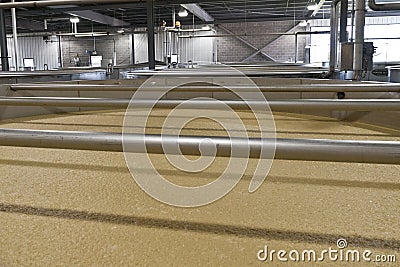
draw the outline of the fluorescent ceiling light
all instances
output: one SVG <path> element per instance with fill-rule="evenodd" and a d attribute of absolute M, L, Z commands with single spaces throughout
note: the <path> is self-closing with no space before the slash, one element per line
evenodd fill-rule
<path fill-rule="evenodd" d="M 79 23 L 80 19 L 77 17 L 71 17 L 70 20 L 71 23 Z"/>
<path fill-rule="evenodd" d="M 178 13 L 179 17 L 187 17 L 188 15 L 188 14 L 187 10 L 182 7 Z"/>
<path fill-rule="evenodd" d="M 310 0 L 310 1 L 307 6 L 307 9 L 310 10 L 316 10 L 318 8 L 318 4 L 314 1 L 316 0 Z"/>

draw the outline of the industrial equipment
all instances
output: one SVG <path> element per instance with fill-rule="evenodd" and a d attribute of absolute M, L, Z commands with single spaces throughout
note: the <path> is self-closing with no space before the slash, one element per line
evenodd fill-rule
<path fill-rule="evenodd" d="M 340 67 L 341 71 L 352 71 L 353 69 L 354 43 L 350 42 L 346 42 L 348 43 L 342 43 L 341 50 L 341 63 Z M 375 51 L 375 47 L 374 47 L 372 42 L 364 42 L 363 51 L 363 71 L 371 71 L 373 68 L 373 55 Z"/>

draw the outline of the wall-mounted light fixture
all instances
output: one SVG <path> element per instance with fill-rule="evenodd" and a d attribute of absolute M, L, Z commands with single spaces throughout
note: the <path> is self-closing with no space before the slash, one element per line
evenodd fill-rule
<path fill-rule="evenodd" d="M 71 23 L 79 23 L 80 19 L 77 17 L 71 17 L 70 20 Z"/>
<path fill-rule="evenodd" d="M 79 23 L 80 19 L 77 17 L 70 17 L 70 21 L 72 24 L 72 33 L 77 33 L 77 23 Z"/>
<path fill-rule="evenodd" d="M 181 7 L 180 11 L 178 13 L 179 17 L 187 17 L 188 15 L 188 13 L 186 9 L 182 7 Z"/>
<path fill-rule="evenodd" d="M 318 8 L 318 4 L 314 1 L 316 0 L 310 0 L 307 6 L 307 9 L 310 10 L 316 10 Z"/>

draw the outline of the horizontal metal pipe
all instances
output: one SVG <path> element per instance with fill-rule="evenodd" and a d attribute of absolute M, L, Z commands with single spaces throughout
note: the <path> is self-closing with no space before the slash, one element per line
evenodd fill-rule
<path fill-rule="evenodd" d="M 348 162 L 390 164 L 400 164 L 400 142 L 386 141 L 356 141 L 313 139 L 283 139 L 277 138 L 275 159 L 290 160 Z M 162 144 L 178 144 L 183 155 L 201 155 L 198 145 L 202 144 L 203 151 L 210 151 L 206 149 L 217 146 L 217 156 L 224 157 L 230 157 L 232 148 L 245 150 L 250 148 L 249 158 L 259 158 L 262 150 L 273 149 L 275 144 L 273 139 L 252 139 L 220 137 L 156 135 L 126 134 L 123 136 L 125 144 L 130 150 L 124 152 L 141 153 L 164 154 Z M 122 135 L 117 133 L 84 132 L 66 131 L 49 131 L 0 129 L 0 146 L 32 147 L 64 149 L 70 149 L 123 152 L 122 141 Z M 147 148 L 144 152 L 142 146 L 143 142 Z M 202 142 L 206 138 L 212 142 Z"/>
<path fill-rule="evenodd" d="M 399 2 L 391 3 L 390 2 L 386 3 L 379 4 L 374 0 L 368 0 L 368 5 L 371 10 L 378 11 L 389 11 L 400 10 L 400 4 Z"/>
<path fill-rule="evenodd" d="M 0 8 L 18 8 L 25 7 L 23 8 L 32 7 L 45 7 L 49 6 L 68 5 L 76 5 L 89 4 L 110 3 L 115 3 L 136 2 L 145 2 L 145 0 L 42 0 L 38 1 L 30 1 L 16 2 L 12 2 L 0 3 Z"/>
<path fill-rule="evenodd" d="M 139 77 L 145 77 L 157 75 L 157 77 L 199 77 L 197 76 L 206 77 L 243 77 L 243 75 L 252 76 L 282 76 L 289 75 L 287 76 L 310 75 L 315 75 L 323 73 L 326 69 L 299 70 L 276 70 L 270 69 L 266 70 L 258 69 L 239 69 L 241 72 L 236 73 L 216 70 L 210 71 L 193 72 L 189 71 L 167 71 L 163 72 L 147 71 L 132 71 L 127 73 L 130 75 L 135 75 Z"/>
<path fill-rule="evenodd" d="M 311 31 L 307 32 L 291 32 L 293 33 L 288 32 L 284 32 L 264 33 L 255 33 L 251 34 L 247 33 L 233 34 L 220 34 L 200 35 L 181 35 L 177 37 L 182 38 L 213 38 L 232 37 L 238 37 L 243 36 L 247 37 L 264 36 L 268 36 L 273 35 L 282 36 L 282 35 L 286 36 L 297 35 L 303 35 L 324 34 L 328 34 L 331 32 L 329 31 Z"/>
<path fill-rule="evenodd" d="M 259 90 L 263 92 L 400 92 L 400 84 L 318 84 L 310 84 L 308 85 L 290 85 L 268 86 L 258 86 Z M 10 89 L 16 91 L 28 90 L 31 91 L 123 91 L 134 92 L 138 90 L 138 86 L 118 85 L 99 85 L 55 84 L 16 84 L 10 85 Z M 174 89 L 174 91 L 183 92 L 223 92 L 229 90 L 221 87 L 209 85 L 194 85 L 192 86 L 182 86 Z M 256 87 L 242 86 L 233 85 L 226 88 L 241 90 L 239 91 L 256 91 Z M 160 91 L 170 89 L 167 86 L 158 88 L 154 87 L 144 88 L 148 91 Z"/>
<path fill-rule="evenodd" d="M 275 111 L 291 112 L 320 110 L 353 111 L 400 111 L 400 99 L 383 99 L 377 100 L 373 99 L 369 100 L 360 99 L 352 100 L 338 100 L 314 99 L 312 100 L 280 100 L 268 101 L 270 108 Z M 129 99 L 88 98 L 29 97 L 0 97 L 0 106 L 44 106 L 67 107 L 87 107 L 110 108 L 126 108 L 131 100 Z M 256 109 L 265 110 L 265 101 L 257 100 L 244 101 L 240 100 L 223 100 L 222 102 L 234 109 L 239 110 L 243 109 L 247 110 L 249 105 Z M 216 101 L 200 100 L 191 100 L 191 108 L 196 109 L 219 109 L 221 104 Z M 186 100 L 159 100 L 155 107 L 160 108 L 175 108 Z M 137 108 L 153 106 L 155 100 L 135 100 L 131 103 Z"/>
<path fill-rule="evenodd" d="M 45 76 L 52 76 L 69 75 L 87 73 L 91 73 L 106 72 L 106 70 L 97 68 L 98 69 L 92 68 L 81 68 L 83 69 L 67 70 L 61 70 L 39 71 L 22 71 L 14 72 L 16 71 L 8 72 L 0 72 L 0 78 L 26 77 Z"/>

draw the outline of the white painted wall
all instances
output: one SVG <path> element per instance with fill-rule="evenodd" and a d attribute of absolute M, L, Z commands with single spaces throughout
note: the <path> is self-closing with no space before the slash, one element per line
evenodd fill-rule
<path fill-rule="evenodd" d="M 49 69 L 56 68 L 58 67 L 58 44 L 56 36 L 49 39 L 54 41 L 46 43 L 41 36 L 35 36 L 33 37 L 19 37 L 18 39 L 19 61 L 18 59 L 19 67 L 23 66 L 23 58 L 34 58 L 34 63 L 37 70 L 44 70 L 44 64 L 47 64 Z M 7 38 L 8 53 L 10 66 L 10 70 L 15 70 L 14 47 L 12 38 Z"/>
<path fill-rule="evenodd" d="M 206 38 L 179 38 L 179 48 L 180 62 L 184 63 L 190 60 L 196 63 L 212 63 L 215 51 L 215 42 L 214 38 L 204 37 Z M 147 55 L 148 47 L 148 39 L 146 33 L 142 33 L 138 34 L 134 34 L 134 45 L 135 63 L 142 63 L 148 61 Z M 167 52 L 166 51 L 166 40 L 167 32 L 160 32 L 155 35 L 155 44 L 156 60 L 162 61 Z M 199 32 L 195 34 L 207 35 L 211 35 L 215 33 L 211 32 Z"/>
<path fill-rule="evenodd" d="M 393 16 L 389 17 L 368 17 L 364 20 L 366 24 L 365 29 L 365 42 L 373 42 L 375 47 L 377 48 L 373 58 L 374 62 L 400 62 L 400 53 L 398 53 L 400 45 L 400 17 Z M 318 35 L 311 35 L 311 43 L 310 60 L 312 63 L 329 62 L 329 56 L 330 38 L 329 34 L 320 34 Z M 310 23 L 312 31 L 330 31 L 329 20 L 325 19 L 326 20 L 311 20 Z M 347 30 L 351 38 L 352 27 L 351 26 L 351 19 L 348 19 L 347 25 Z M 340 51 L 340 46 L 338 50 Z M 397 38 L 399 39 L 392 39 Z"/>

